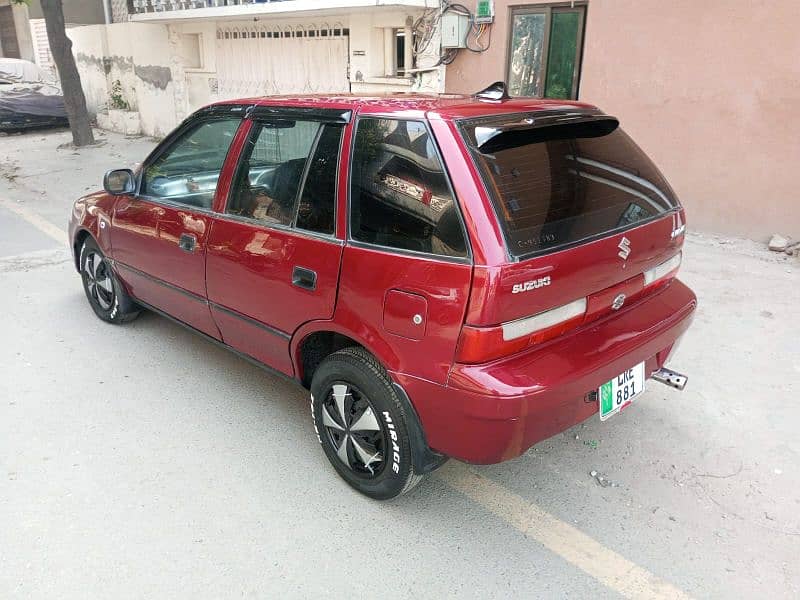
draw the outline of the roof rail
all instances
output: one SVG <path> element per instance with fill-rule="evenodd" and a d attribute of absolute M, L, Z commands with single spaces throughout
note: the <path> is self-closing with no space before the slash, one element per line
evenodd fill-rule
<path fill-rule="evenodd" d="M 483 100 L 499 101 L 511 99 L 511 96 L 509 95 L 507 86 L 504 81 L 497 81 L 482 90 L 474 94 L 474 97 Z"/>

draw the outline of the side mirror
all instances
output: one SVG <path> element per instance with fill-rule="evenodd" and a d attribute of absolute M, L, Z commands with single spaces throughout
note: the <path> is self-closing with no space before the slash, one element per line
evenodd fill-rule
<path fill-rule="evenodd" d="M 118 169 L 109 171 L 105 174 L 103 183 L 106 191 L 113 195 L 121 195 L 134 193 L 136 188 L 136 183 L 135 176 L 132 170 L 128 169 Z"/>

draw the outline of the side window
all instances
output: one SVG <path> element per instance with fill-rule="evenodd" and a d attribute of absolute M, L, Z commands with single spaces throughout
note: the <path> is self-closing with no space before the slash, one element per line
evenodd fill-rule
<path fill-rule="evenodd" d="M 466 244 L 457 206 L 451 193 L 444 170 L 423 122 L 369 118 L 361 118 L 358 123 L 352 164 L 350 210 L 350 230 L 353 239 L 389 247 L 455 257 L 467 257 Z"/>
<path fill-rule="evenodd" d="M 275 120 L 256 123 L 243 153 L 226 212 L 267 223 L 288 225 L 292 223 L 304 168 L 320 128 L 318 122 Z"/>
<path fill-rule="evenodd" d="M 152 163 L 145 168 L 141 190 L 143 195 L 166 199 L 191 206 L 207 209 L 211 208 L 221 170 L 231 143 L 241 121 L 237 118 L 200 122 L 182 136 Z"/>
<path fill-rule="evenodd" d="M 337 189 L 337 174 L 340 145 L 343 127 L 338 125 L 325 125 L 319 138 L 308 172 L 299 204 L 296 225 L 299 228 L 323 234 L 333 234 L 335 225 L 335 212 Z"/>

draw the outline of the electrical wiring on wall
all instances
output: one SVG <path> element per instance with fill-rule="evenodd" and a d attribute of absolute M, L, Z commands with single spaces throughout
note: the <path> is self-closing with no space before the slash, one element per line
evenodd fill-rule
<path fill-rule="evenodd" d="M 464 42 L 465 49 L 474 53 L 481 53 L 487 51 L 491 44 L 491 37 L 492 23 L 476 23 L 474 13 L 463 4 L 442 0 L 441 7 L 434 9 L 427 9 L 412 25 L 414 36 L 412 49 L 415 60 L 424 55 L 429 49 L 435 34 L 439 29 L 440 23 L 444 13 L 453 12 L 468 17 L 470 24 Z M 433 68 L 443 65 L 449 65 L 454 61 L 460 49 L 456 48 L 440 48 L 438 60 L 427 68 Z"/>

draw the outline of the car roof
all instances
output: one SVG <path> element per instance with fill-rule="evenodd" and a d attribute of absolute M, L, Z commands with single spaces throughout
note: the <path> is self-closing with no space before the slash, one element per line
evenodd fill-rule
<path fill-rule="evenodd" d="M 412 117 L 425 115 L 431 118 L 441 118 L 446 120 L 470 118 L 489 115 L 551 110 L 595 109 L 594 105 L 572 101 L 524 97 L 501 100 L 488 100 L 466 95 L 445 94 L 391 93 L 380 95 L 344 94 L 338 95 L 284 95 L 246 98 L 217 102 L 211 106 L 250 104 L 248 105 L 295 107 L 346 110 L 356 110 L 363 114 L 376 114 Z"/>

